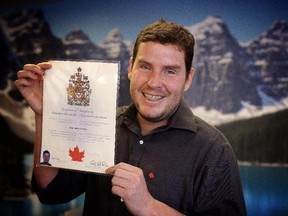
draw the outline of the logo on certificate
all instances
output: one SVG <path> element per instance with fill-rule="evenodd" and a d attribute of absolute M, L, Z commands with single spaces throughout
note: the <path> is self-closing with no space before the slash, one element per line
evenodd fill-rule
<path fill-rule="evenodd" d="M 89 81 L 88 76 L 85 76 L 82 72 L 81 74 L 82 69 L 80 66 L 77 70 L 77 73 L 74 74 L 70 76 L 69 83 L 69 85 L 67 89 L 67 102 L 69 105 L 84 106 L 90 106 L 90 96 L 92 92 L 92 89 L 90 89 L 90 85 Z"/>

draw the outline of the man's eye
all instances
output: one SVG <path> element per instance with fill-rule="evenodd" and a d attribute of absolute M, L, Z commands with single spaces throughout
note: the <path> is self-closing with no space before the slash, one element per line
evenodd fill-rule
<path fill-rule="evenodd" d="M 175 75 L 177 73 L 173 70 L 166 70 L 166 73 L 169 75 Z"/>
<path fill-rule="evenodd" d="M 150 68 L 146 65 L 141 65 L 140 68 L 145 70 L 149 70 Z"/>

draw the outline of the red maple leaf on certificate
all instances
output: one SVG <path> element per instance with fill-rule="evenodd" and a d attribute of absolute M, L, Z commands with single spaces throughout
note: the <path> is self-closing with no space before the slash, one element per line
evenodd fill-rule
<path fill-rule="evenodd" d="M 82 158 L 84 157 L 84 149 L 83 151 L 79 151 L 79 150 L 78 146 L 75 146 L 73 152 L 69 147 L 69 155 L 72 159 L 72 161 L 75 161 L 82 162 Z"/>

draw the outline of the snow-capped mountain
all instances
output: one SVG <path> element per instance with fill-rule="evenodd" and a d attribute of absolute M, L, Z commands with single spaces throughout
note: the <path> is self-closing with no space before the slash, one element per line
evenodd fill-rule
<path fill-rule="evenodd" d="M 88 36 L 80 29 L 78 29 L 69 33 L 62 41 L 64 46 L 65 54 L 69 59 L 88 59 L 86 60 L 92 59 L 96 59 L 101 60 L 106 59 L 106 51 L 92 43 Z"/>
<path fill-rule="evenodd" d="M 202 22 L 186 28 L 194 34 L 196 40 L 195 55 L 193 62 L 196 71 L 191 90 L 184 95 L 195 113 L 214 124 L 218 124 L 225 121 L 232 121 L 238 118 L 245 118 L 288 107 L 287 94 L 288 77 L 287 44 L 287 21 L 277 21 L 264 33 L 244 45 L 239 44 L 230 32 L 223 19 L 219 17 L 209 17 Z M 17 10 L 0 17 L 0 47 L 1 65 L 3 65 L 0 74 L 0 113 L 20 137 L 32 141 L 34 128 L 33 113 L 13 85 L 18 70 L 22 68 L 25 63 L 34 63 L 54 59 L 70 59 L 109 60 L 121 62 L 120 76 L 121 74 L 119 105 L 126 104 L 130 102 L 127 74 L 128 63 L 132 52 L 132 42 L 124 39 L 121 32 L 117 29 L 111 29 L 104 41 L 96 46 L 81 29 L 73 30 L 64 38 L 58 38 L 51 32 L 49 24 L 40 10 Z"/>
<path fill-rule="evenodd" d="M 247 63 L 252 61 L 251 57 L 246 52 L 231 35 L 223 19 L 216 17 L 209 17 L 202 22 L 191 27 L 187 27 L 193 34 L 196 40 L 195 55 L 193 63 L 196 72 L 194 78 L 192 88 L 187 94 L 187 99 L 193 107 L 203 106 L 208 109 L 215 109 L 224 113 L 234 113 L 239 111 L 242 107 L 242 101 L 258 106 L 261 105 L 260 98 L 255 87 L 254 80 L 250 77 L 248 72 L 249 70 Z"/>
<path fill-rule="evenodd" d="M 223 19 L 219 17 L 209 17 L 202 22 L 186 28 L 192 32 L 196 40 L 195 57 L 193 62 L 196 72 L 191 90 L 187 93 L 186 97 L 192 106 L 195 113 L 203 117 L 212 124 L 219 124 L 239 119 L 254 117 L 279 110 L 284 109 L 288 107 L 288 58 L 287 49 L 288 40 L 287 27 L 288 23 L 282 20 L 276 20 L 269 29 L 258 37 L 245 44 L 239 44 L 233 37 L 229 31 Z"/>
<path fill-rule="evenodd" d="M 276 20 L 268 30 L 256 38 L 244 45 L 244 46 L 247 51 L 253 58 L 254 61 L 253 70 L 249 72 L 254 75 L 258 76 L 259 88 L 267 95 L 277 100 L 287 97 L 288 93 L 288 23 L 283 20 Z"/>
<path fill-rule="evenodd" d="M 132 43 L 128 41 L 124 41 L 124 39 L 121 32 L 117 29 L 112 29 L 108 34 L 103 43 L 99 45 L 105 50 L 106 50 L 107 55 L 107 59 L 112 60 L 118 60 L 120 59 L 126 61 L 128 60 L 129 62 L 129 59 L 132 53 Z M 127 66 L 127 64 L 125 61 L 125 65 Z"/>
<path fill-rule="evenodd" d="M 58 38 L 53 35 L 50 29 L 48 22 L 45 20 L 43 12 L 40 10 L 16 10 L 4 16 L 1 19 L 1 24 L 3 31 L 6 36 L 8 41 L 11 46 L 13 53 L 19 58 L 22 63 L 33 62 L 37 62 L 42 61 L 45 57 L 51 58 L 52 56 L 55 58 L 62 58 L 65 56 L 62 41 Z"/>

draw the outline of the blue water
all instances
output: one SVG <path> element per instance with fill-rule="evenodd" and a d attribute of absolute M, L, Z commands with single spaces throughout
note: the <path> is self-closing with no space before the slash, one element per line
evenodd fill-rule
<path fill-rule="evenodd" d="M 288 168 L 267 167 L 245 166 L 241 166 L 240 171 L 242 180 L 244 196 L 246 204 L 248 216 L 288 216 Z"/>
<path fill-rule="evenodd" d="M 248 216 L 288 216 L 288 168 L 263 167 L 245 166 L 241 166 L 240 170 L 243 186 L 244 197 L 246 203 Z M 20 216 L 51 216 L 60 215 L 68 209 L 80 207 L 83 205 L 84 197 L 83 195 L 69 203 L 60 205 L 46 205 L 40 204 L 36 196 L 25 200 L 4 201 L 0 202 L 0 215 L 11 216 L 17 215 Z"/>

